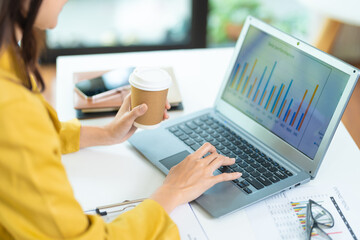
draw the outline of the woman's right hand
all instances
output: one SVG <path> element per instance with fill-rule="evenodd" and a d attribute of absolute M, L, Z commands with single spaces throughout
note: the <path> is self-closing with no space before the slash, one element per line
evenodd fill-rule
<path fill-rule="evenodd" d="M 181 162 L 177 165 L 171 168 L 163 184 L 150 198 L 154 200 L 164 207 L 165 210 L 169 213 L 176 207 L 184 203 L 190 202 L 200 196 L 201 194 L 214 185 L 220 182 L 233 180 L 240 177 L 241 173 L 237 172 L 229 173 L 224 173 L 214 176 L 213 174 L 215 170 L 224 165 L 231 165 L 235 163 L 235 159 L 226 157 L 217 153 L 215 147 L 208 143 L 206 143 L 196 151 L 188 156 Z M 211 154 L 203 158 L 201 158 L 208 153 Z"/>

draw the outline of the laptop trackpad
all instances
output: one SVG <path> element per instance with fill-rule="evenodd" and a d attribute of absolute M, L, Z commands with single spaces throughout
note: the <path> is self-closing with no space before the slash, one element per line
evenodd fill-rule
<path fill-rule="evenodd" d="M 160 159 L 160 163 L 164 165 L 166 168 L 170 170 L 171 168 L 172 167 L 176 165 L 186 158 L 186 157 L 191 153 L 185 150 L 185 151 L 180 152 L 169 157 L 165 158 L 161 160 Z"/>

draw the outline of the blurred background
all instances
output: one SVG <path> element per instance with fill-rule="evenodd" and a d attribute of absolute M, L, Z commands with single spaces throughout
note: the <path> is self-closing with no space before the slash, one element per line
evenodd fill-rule
<path fill-rule="evenodd" d="M 253 0 L 101 0 L 69 0 L 61 13 L 57 28 L 45 32 L 45 42 L 46 47 L 41 59 L 41 70 L 47 85 L 47 89 L 44 94 L 50 103 L 54 103 L 53 85 L 55 81 L 55 61 L 57 56 L 66 55 L 158 50 L 229 47 L 234 46 L 245 19 L 249 15 L 259 18 L 296 37 L 355 66 L 360 67 L 360 15 L 357 10 L 360 6 L 359 0 Z M 355 116 L 358 116 L 360 122 L 360 87 L 357 86 L 344 115 L 343 121 L 348 128 Z M 353 137 L 358 139 L 358 143 L 360 147 L 360 124 L 353 123 L 355 130 L 351 133 Z"/>

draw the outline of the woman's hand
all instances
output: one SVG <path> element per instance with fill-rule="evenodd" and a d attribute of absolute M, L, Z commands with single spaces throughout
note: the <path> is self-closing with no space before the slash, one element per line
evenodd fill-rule
<path fill-rule="evenodd" d="M 109 124 L 103 127 L 82 126 L 80 133 L 80 148 L 102 145 L 108 145 L 120 143 L 125 141 L 133 135 L 137 128 L 133 126 L 134 121 L 139 117 L 146 113 L 147 109 L 147 105 L 145 104 L 140 105 L 131 110 L 131 100 L 130 94 L 126 96 L 122 105 L 115 117 Z M 170 107 L 169 103 L 166 102 L 163 119 L 165 120 L 169 118 L 167 111 Z"/>
<path fill-rule="evenodd" d="M 137 128 L 133 124 L 136 119 L 146 113 L 147 109 L 147 105 L 145 104 L 140 105 L 131 110 L 131 96 L 130 94 L 126 96 L 122 105 L 115 117 L 113 121 L 104 128 L 109 132 L 109 136 L 114 140 L 114 143 L 120 143 L 125 141 L 133 135 Z M 167 100 L 165 107 L 163 119 L 168 119 L 169 117 L 166 111 L 171 108 Z"/>
<path fill-rule="evenodd" d="M 213 174 L 215 170 L 224 165 L 231 165 L 235 163 L 235 159 L 226 157 L 217 153 L 215 147 L 208 143 L 206 143 L 192 154 L 187 157 L 177 165 L 171 168 L 169 173 L 165 180 L 163 185 L 150 197 L 159 203 L 163 206 L 165 210 L 169 213 L 176 207 L 184 203 L 186 203 L 195 199 L 212 186 L 220 182 L 233 180 L 239 178 L 242 174 L 237 172 L 231 173 L 224 173 L 214 176 Z M 211 154 L 206 157 L 201 158 L 209 152 Z"/>

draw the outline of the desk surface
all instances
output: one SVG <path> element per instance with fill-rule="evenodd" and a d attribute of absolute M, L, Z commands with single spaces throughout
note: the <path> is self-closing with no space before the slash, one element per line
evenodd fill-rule
<path fill-rule="evenodd" d="M 57 72 L 56 105 L 60 120 L 67 120 L 76 116 L 72 106 L 73 87 L 72 76 L 76 72 L 106 70 L 124 66 L 173 66 L 183 97 L 184 111 L 170 112 L 170 117 L 173 118 L 212 106 L 233 52 L 233 48 L 224 48 L 222 49 L 185 50 L 155 52 L 111 54 L 61 57 L 57 62 Z M 92 209 L 97 206 L 104 205 L 129 199 L 134 199 L 150 196 L 153 191 L 162 184 L 165 175 L 154 167 L 127 142 L 122 144 L 103 147 L 93 147 L 81 150 L 79 152 L 63 156 L 63 162 L 74 190 L 75 196 L 85 210 Z M 341 122 L 315 180 L 311 181 L 308 185 L 332 185 L 345 184 L 354 189 L 359 189 L 356 178 L 360 167 L 360 151 Z M 241 210 L 219 219 L 213 219 L 196 204 L 192 204 L 196 213 L 208 236 L 212 239 L 229 239 L 235 236 L 240 239 L 255 239 L 254 231 L 251 226 L 245 211 Z M 102 125 L 109 122 L 112 118 L 103 118 L 94 120 L 83 120 L 82 125 Z M 360 191 L 354 191 L 354 195 L 360 200 Z"/>

